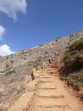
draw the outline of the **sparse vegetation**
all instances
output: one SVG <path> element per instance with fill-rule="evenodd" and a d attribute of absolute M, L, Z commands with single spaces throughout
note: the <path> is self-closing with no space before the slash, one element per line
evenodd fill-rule
<path fill-rule="evenodd" d="M 38 58 L 38 59 L 34 61 L 29 61 L 27 65 L 28 66 L 34 66 L 34 64 L 38 64 L 39 66 L 39 63 L 41 59 L 42 58 Z"/>
<path fill-rule="evenodd" d="M 46 52 L 45 50 L 45 54 L 48 54 L 47 50 Z"/>
<path fill-rule="evenodd" d="M 43 56 L 45 57 L 40 56 L 38 57 L 37 58 L 35 61 L 29 61 L 27 64 L 27 66 L 31 67 L 29 66 L 34 66 L 34 64 L 41 65 L 43 60 L 45 60 L 45 59 L 49 57 L 47 56 Z"/>
<path fill-rule="evenodd" d="M 5 73 L 7 71 L 12 69 L 12 67 L 10 67 L 4 70 L 5 71 L 0 71 L 0 73 Z"/>
<path fill-rule="evenodd" d="M 7 76 L 11 74 L 16 72 L 14 68 L 10 67 L 11 68 L 7 68 L 6 70 L 0 72 L 1 73 Z"/>
<path fill-rule="evenodd" d="M 31 68 L 26 66 L 26 63 L 25 65 L 21 65 L 14 68 L 12 67 L 5 70 L 4 70 L 0 76 L 0 103 L 6 103 L 8 103 L 11 107 L 15 102 L 16 101 L 20 98 L 18 97 L 21 97 L 22 96 L 25 90 L 26 86 L 30 81 L 31 80 L 31 76 L 30 75 L 32 70 Z M 5 106 L 6 105 L 2 104 L 2 106 L 0 106 L 0 110 L 3 111 L 7 111 L 5 110 Z M 15 98 L 13 99 L 10 98 Z M 7 109 L 8 111 L 8 106 Z"/>
<path fill-rule="evenodd" d="M 73 37 L 73 34 L 70 34 L 69 37 Z"/>
<path fill-rule="evenodd" d="M 6 72 L 5 75 L 7 76 L 11 74 L 17 72 L 14 70 L 10 70 Z"/>
<path fill-rule="evenodd" d="M 63 68 L 62 69 L 62 74 L 61 78 L 66 80 L 66 81 L 68 85 L 72 85 L 76 90 L 79 90 L 82 86 L 83 88 L 83 69 L 82 65 L 83 49 L 83 37 L 80 41 L 80 43 L 77 41 L 73 44 L 70 46 L 71 43 L 76 40 L 79 39 L 77 36 L 73 35 L 72 37 L 72 34 L 70 38 L 69 36 L 66 38 L 61 38 L 60 41 L 58 36 L 57 39 L 50 43 L 45 45 L 40 44 L 38 45 L 40 46 L 36 47 L 26 50 L 21 50 L 20 52 L 13 54 L 9 56 L 6 57 L 8 58 L 1 57 L 0 61 L 0 65 L 2 65 L 0 68 L 1 68 L 0 75 L 0 86 L 1 90 L 0 95 L 0 103 L 2 103 L 3 109 L 0 109 L 1 110 L 6 110 L 5 107 L 5 106 L 8 102 L 8 108 L 9 106 L 11 107 L 13 103 L 18 100 L 18 99 L 25 91 L 25 89 L 27 85 L 31 80 L 31 75 L 34 64 L 38 64 L 40 67 L 45 60 L 47 62 L 49 57 L 54 55 L 55 54 L 54 64 L 50 67 L 58 69 L 63 65 L 62 61 L 60 61 L 59 61 L 58 57 L 61 59 L 63 56 L 62 52 L 63 52 L 63 54 L 66 49 L 67 51 L 63 60 L 64 64 Z M 51 75 L 57 71 L 53 71 L 55 72 L 49 70 Z M 73 61 L 77 60 L 75 58 L 81 62 L 76 63 Z M 79 93 L 81 94 L 81 98 L 83 99 L 83 93 Z M 80 59 L 80 61 L 78 57 L 82 58 Z M 7 68 L 5 71 L 5 67 Z M 73 60 L 71 59 L 72 57 L 73 59 Z M 70 61 L 69 59 L 70 57 Z M 7 58 L 7 62 L 6 60 Z M 27 62 L 28 61 L 30 62 Z M 9 65 L 6 65 L 7 64 Z M 79 64 L 81 65 L 78 65 Z M 80 66 L 82 67 L 79 67 Z"/>

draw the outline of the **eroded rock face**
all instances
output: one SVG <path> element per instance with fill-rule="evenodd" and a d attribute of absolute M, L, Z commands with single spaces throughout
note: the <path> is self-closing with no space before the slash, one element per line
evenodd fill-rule
<path fill-rule="evenodd" d="M 42 56 L 41 57 L 49 56 L 47 57 L 55 55 L 57 52 L 59 56 L 59 59 L 63 54 L 63 53 L 69 45 L 73 43 L 75 41 L 83 37 L 83 31 L 79 31 L 81 32 L 78 32 L 74 34 L 67 36 L 61 38 L 54 41 L 48 43 L 48 44 L 37 46 L 27 50 L 22 50 L 14 54 L 12 54 L 8 56 L 4 57 L 0 57 L 0 71 L 2 71 L 6 69 L 6 68 L 20 66 L 18 65 L 22 65 L 30 61 L 35 61 L 38 57 Z"/>

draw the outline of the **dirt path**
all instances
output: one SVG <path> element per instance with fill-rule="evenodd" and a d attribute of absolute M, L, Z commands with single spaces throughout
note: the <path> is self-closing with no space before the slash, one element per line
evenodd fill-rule
<path fill-rule="evenodd" d="M 38 85 L 34 96 L 31 103 L 29 111 L 83 111 L 83 106 L 80 101 L 69 92 L 65 86 L 64 88 L 64 83 L 60 80 L 59 79 L 57 75 L 55 76 L 47 73 L 50 71 L 46 70 L 43 70 L 45 71 L 40 70 L 40 71 L 35 72 L 35 74 L 39 74 L 40 76 L 40 81 Z"/>

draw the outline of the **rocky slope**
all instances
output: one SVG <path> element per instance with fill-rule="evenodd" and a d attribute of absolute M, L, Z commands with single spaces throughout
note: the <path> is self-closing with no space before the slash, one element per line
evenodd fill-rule
<path fill-rule="evenodd" d="M 74 34 L 63 37 L 54 41 L 47 43 L 49 44 L 42 45 L 25 50 L 22 50 L 14 54 L 12 54 L 8 56 L 2 57 L 0 55 L 0 111 L 7 111 L 8 108 L 12 106 L 19 97 L 24 93 L 26 85 L 31 81 L 31 76 L 30 78 L 31 71 L 33 67 L 34 63 L 39 63 L 40 59 L 41 61 L 41 62 L 45 60 L 49 60 L 47 59 L 52 56 L 52 57 L 57 56 L 59 60 L 63 55 L 63 53 L 67 48 L 73 42 L 83 37 L 83 31 L 81 31 Z"/>
<path fill-rule="evenodd" d="M 53 55 L 58 53 L 60 56 L 61 52 L 64 52 L 67 47 L 72 43 L 77 40 L 83 37 L 83 30 L 78 32 L 77 33 L 66 36 L 53 41 L 48 43 L 49 44 L 46 44 L 34 47 L 30 49 L 24 50 L 22 50 L 14 54 L 12 54 L 8 56 L 4 57 L 0 57 L 0 71 L 2 71 L 10 67 L 16 67 L 20 65 L 24 64 L 30 61 L 34 61 L 39 57 L 46 57 L 53 56 Z"/>

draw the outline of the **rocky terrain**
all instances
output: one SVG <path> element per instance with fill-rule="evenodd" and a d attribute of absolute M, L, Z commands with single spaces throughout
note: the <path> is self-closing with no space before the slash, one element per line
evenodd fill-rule
<path fill-rule="evenodd" d="M 26 86 L 31 80 L 31 79 L 30 75 L 33 68 L 33 65 L 36 63 L 40 64 L 44 61 L 47 61 L 49 57 L 54 57 L 56 60 L 58 56 L 58 61 L 62 58 L 64 53 L 67 49 L 69 45 L 73 43 L 74 41 L 78 40 L 83 37 L 83 31 L 80 31 L 74 34 L 63 37 L 48 43 L 48 44 L 41 45 L 31 48 L 32 49 L 22 50 L 20 51 L 15 53 L 8 56 L 2 57 L 0 55 L 0 111 L 7 111 L 15 102 L 16 101 L 21 97 L 24 92 L 26 88 Z"/>
<path fill-rule="evenodd" d="M 83 37 L 83 31 L 80 31 L 74 34 L 69 35 L 58 39 L 48 43 L 48 44 L 41 45 L 34 47 L 30 49 L 24 50 L 22 50 L 14 54 L 12 54 L 8 56 L 4 57 L 0 57 L 0 71 L 2 71 L 6 69 L 7 68 L 12 67 L 16 67 L 20 65 L 24 64 L 30 61 L 34 61 L 39 57 L 55 56 L 53 55 L 57 53 L 60 55 L 63 51 L 64 52 L 67 47 L 75 41 Z"/>
<path fill-rule="evenodd" d="M 12 103 L 13 105 L 15 101 L 24 93 L 26 86 L 31 80 L 30 76 L 31 72 L 31 70 L 27 67 L 29 66 L 24 65 L 20 66 L 19 66 L 13 69 L 14 71 L 11 72 L 13 73 L 9 73 L 9 69 L 8 71 L 5 75 L 5 71 L 3 75 L 0 75 L 0 111 L 7 111 L 7 110 L 11 105 L 12 107 Z"/>

